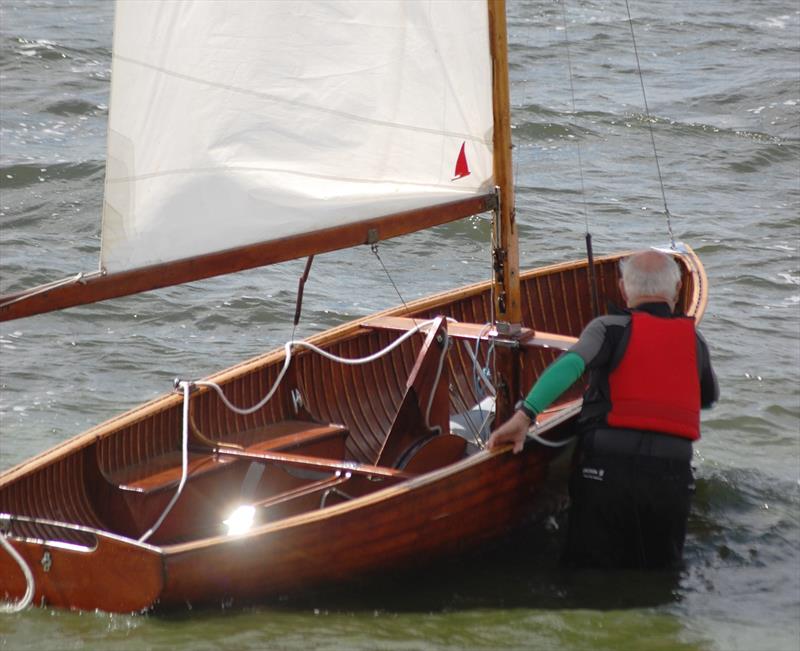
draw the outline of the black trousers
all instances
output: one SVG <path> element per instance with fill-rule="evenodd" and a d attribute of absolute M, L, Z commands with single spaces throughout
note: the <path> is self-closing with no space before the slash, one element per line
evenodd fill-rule
<path fill-rule="evenodd" d="M 595 450 L 590 446 L 584 452 L 570 479 L 571 504 L 562 564 L 573 567 L 662 569 L 679 567 L 681 563 L 693 481 L 689 459 L 663 458 L 641 454 L 640 445 L 633 454 Z"/>

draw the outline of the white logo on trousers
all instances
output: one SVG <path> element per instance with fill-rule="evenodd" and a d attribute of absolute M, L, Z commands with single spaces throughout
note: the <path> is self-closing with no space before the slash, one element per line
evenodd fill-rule
<path fill-rule="evenodd" d="M 582 470 L 582 474 L 585 479 L 589 479 L 597 481 L 602 481 L 605 473 L 605 469 L 599 469 L 587 467 L 583 467 Z"/>

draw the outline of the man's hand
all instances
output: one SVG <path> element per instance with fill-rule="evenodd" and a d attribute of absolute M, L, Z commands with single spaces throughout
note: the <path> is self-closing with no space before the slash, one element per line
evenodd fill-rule
<path fill-rule="evenodd" d="M 527 432 L 531 424 L 529 417 L 522 411 L 518 409 L 511 418 L 498 428 L 492 432 L 486 447 L 490 450 L 496 449 L 504 444 L 513 443 L 513 454 L 519 453 L 523 448 Z"/>

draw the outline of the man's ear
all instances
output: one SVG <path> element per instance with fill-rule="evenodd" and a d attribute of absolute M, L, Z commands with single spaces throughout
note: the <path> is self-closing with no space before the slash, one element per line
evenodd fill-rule
<path fill-rule="evenodd" d="M 623 300 L 627 306 L 628 298 L 623 281 L 621 278 L 618 282 L 618 284 Z"/>
<path fill-rule="evenodd" d="M 675 288 L 674 297 L 670 304 L 671 309 L 673 313 L 678 302 L 680 296 L 680 292 L 682 285 L 682 279 L 678 279 L 677 283 Z"/>

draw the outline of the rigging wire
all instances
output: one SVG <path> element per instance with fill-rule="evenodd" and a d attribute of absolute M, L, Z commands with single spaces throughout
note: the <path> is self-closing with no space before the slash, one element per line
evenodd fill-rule
<path fill-rule="evenodd" d="M 587 254 L 587 267 L 593 312 L 595 317 L 600 315 L 599 307 L 598 288 L 595 273 L 591 233 L 589 227 L 589 221 L 585 187 L 580 138 L 576 138 L 576 148 L 580 181 L 581 197 L 585 223 L 585 239 Z M 577 115 L 575 98 L 574 79 L 566 14 L 565 2 L 561 1 L 561 7 L 562 19 L 564 31 L 564 41 L 566 50 L 570 85 L 572 112 L 573 117 Z"/>
<path fill-rule="evenodd" d="M 672 250 L 676 250 L 676 245 L 671 223 L 671 215 L 668 208 L 661 169 L 655 141 L 653 126 L 648 104 L 646 94 L 635 35 L 633 23 L 629 6 L 629 1 L 625 0 L 628 20 L 639 78 L 647 120 L 659 181 L 670 240 Z"/>
<path fill-rule="evenodd" d="M 568 68 L 571 97 L 571 112 L 573 116 L 577 116 L 576 106 L 573 73 L 570 44 L 568 33 L 568 25 L 566 15 L 565 1 L 560 3 L 564 33 L 564 42 L 566 51 Z M 582 202 L 585 224 L 585 232 L 589 234 L 589 225 L 588 210 L 587 206 L 580 140 L 576 138 L 576 145 Z"/>
<path fill-rule="evenodd" d="M 495 209 L 492 221 L 492 226 L 490 234 L 489 261 L 490 278 L 494 279 L 495 269 L 494 271 L 495 255 L 494 253 L 499 239 L 496 233 L 496 228 L 499 227 L 499 204 Z M 495 303 L 495 283 L 493 279 L 490 285 L 489 302 L 489 324 L 496 324 Z M 487 372 L 491 366 L 491 378 L 498 378 L 497 372 L 496 359 L 493 355 L 494 350 L 491 348 L 487 351 L 486 362 L 486 366 Z M 497 194 L 499 202 L 499 189 Z"/>
<path fill-rule="evenodd" d="M 391 275 L 380 256 L 378 250 L 378 244 L 374 242 L 371 246 L 371 250 L 379 262 L 382 268 L 398 296 L 404 307 L 405 307 L 406 313 L 410 311 L 405 301 Z"/>

